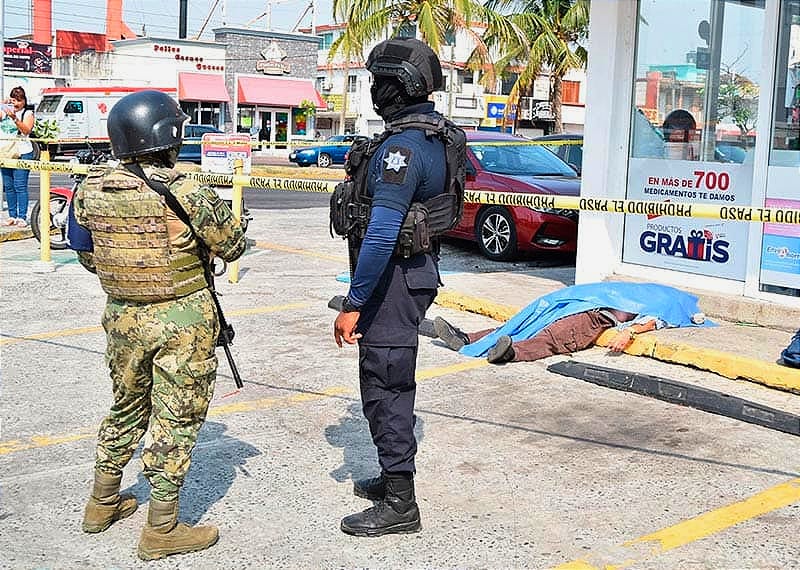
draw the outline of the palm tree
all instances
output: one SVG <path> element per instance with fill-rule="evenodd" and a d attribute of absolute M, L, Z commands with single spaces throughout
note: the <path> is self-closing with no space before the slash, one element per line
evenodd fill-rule
<path fill-rule="evenodd" d="M 363 59 L 364 42 L 356 36 L 353 28 L 349 24 L 332 44 L 329 49 L 328 62 L 331 63 L 338 53 L 344 58 L 344 83 L 339 133 L 344 135 L 348 100 L 349 78 L 350 65 L 354 57 L 358 60 Z M 348 0 L 334 0 L 334 20 L 349 22 L 352 8 L 352 3 Z"/>
<path fill-rule="evenodd" d="M 589 0 L 487 0 L 487 10 L 504 14 L 505 25 L 496 29 L 491 22 L 483 40 L 492 53 L 504 54 L 492 64 L 492 60 L 477 52 L 472 54 L 469 61 L 474 66 L 484 69 L 484 84 L 493 84 L 497 75 L 519 74 L 509 95 L 508 109 L 519 102 L 520 94 L 529 92 L 537 76 L 547 69 L 551 76 L 551 99 L 554 118 L 554 133 L 563 132 L 562 115 L 562 88 L 563 78 L 569 70 L 586 67 L 587 51 L 581 44 L 588 36 Z"/>
<path fill-rule="evenodd" d="M 482 35 L 472 28 L 474 22 L 488 23 L 501 34 L 510 26 L 505 19 L 489 10 L 477 0 L 333 0 L 334 20 L 347 22 L 347 29 L 331 46 L 329 53 L 329 62 L 338 54 L 345 57 L 349 65 L 349 50 L 363 58 L 363 46 L 386 36 L 387 30 L 390 36 L 395 36 L 403 30 L 416 25 L 420 37 L 438 54 L 444 45 L 459 32 L 466 33 L 475 43 L 475 53 L 484 58 L 489 59 L 489 51 L 482 39 Z"/>

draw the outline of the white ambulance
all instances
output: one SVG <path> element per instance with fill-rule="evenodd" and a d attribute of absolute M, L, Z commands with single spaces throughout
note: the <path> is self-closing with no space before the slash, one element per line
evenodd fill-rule
<path fill-rule="evenodd" d="M 64 141 L 50 147 L 52 156 L 73 152 L 87 146 L 87 138 L 93 147 L 100 149 L 109 149 L 106 123 L 109 111 L 122 97 L 133 92 L 149 89 L 161 91 L 177 98 L 176 88 L 108 86 L 109 87 L 56 87 L 44 89 L 36 113 L 36 120 L 55 120 L 59 128 L 58 138 Z"/>

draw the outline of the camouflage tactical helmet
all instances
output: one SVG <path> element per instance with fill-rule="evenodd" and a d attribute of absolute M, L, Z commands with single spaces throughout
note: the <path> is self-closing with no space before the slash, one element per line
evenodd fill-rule
<path fill-rule="evenodd" d="M 182 125 L 189 117 L 180 108 L 177 102 L 164 92 L 152 90 L 143 90 L 126 95 L 114 105 L 108 115 L 107 128 L 114 156 L 118 159 L 138 156 L 165 149 L 181 147 L 182 139 Z"/>
<path fill-rule="evenodd" d="M 375 77 L 393 77 L 398 79 L 408 96 L 413 99 L 423 97 L 443 87 L 443 80 L 440 60 L 430 47 L 421 41 L 413 38 L 393 38 L 380 43 L 373 48 L 366 62 L 366 67 Z"/>

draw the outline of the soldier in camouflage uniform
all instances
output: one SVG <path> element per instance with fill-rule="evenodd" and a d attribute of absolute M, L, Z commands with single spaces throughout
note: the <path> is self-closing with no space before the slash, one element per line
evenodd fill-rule
<path fill-rule="evenodd" d="M 114 155 L 123 161 L 118 168 L 93 167 L 72 201 L 75 223 L 69 226 L 70 241 L 84 267 L 97 274 L 108 299 L 102 322 L 107 335 L 107 360 L 113 384 L 114 404 L 99 430 L 93 490 L 85 511 L 83 530 L 90 533 L 105 531 L 114 521 L 132 515 L 138 506 L 134 497 L 118 494 L 123 470 L 144 435 L 143 470 L 152 487 L 148 518 L 137 550 L 141 559 L 151 559 L 208 548 L 218 540 L 218 528 L 211 526 L 191 527 L 177 521 L 179 491 L 189 467 L 198 432 L 205 419 L 214 388 L 217 366 L 215 348 L 219 330 L 218 317 L 204 272 L 203 257 L 210 254 L 231 262 L 241 256 L 246 246 L 243 231 L 227 206 L 213 190 L 187 179 L 173 169 L 181 142 L 182 124 L 187 118 L 174 100 L 162 92 L 144 91 L 126 96 L 112 108 L 107 123 Z M 187 227 L 150 185 L 165 184 L 188 215 L 192 228 Z"/>

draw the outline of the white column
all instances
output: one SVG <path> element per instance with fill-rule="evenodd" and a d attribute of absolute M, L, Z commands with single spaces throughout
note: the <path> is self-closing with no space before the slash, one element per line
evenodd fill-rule
<path fill-rule="evenodd" d="M 638 3 L 630 0 L 593 0 L 590 10 L 589 56 L 587 74 L 586 119 L 584 131 L 584 155 L 581 197 L 620 199 L 625 198 L 634 68 L 635 32 Z M 614 272 L 621 261 L 623 233 L 623 216 L 619 214 L 600 214 L 583 211 L 580 215 L 575 283 L 600 281 Z"/>

